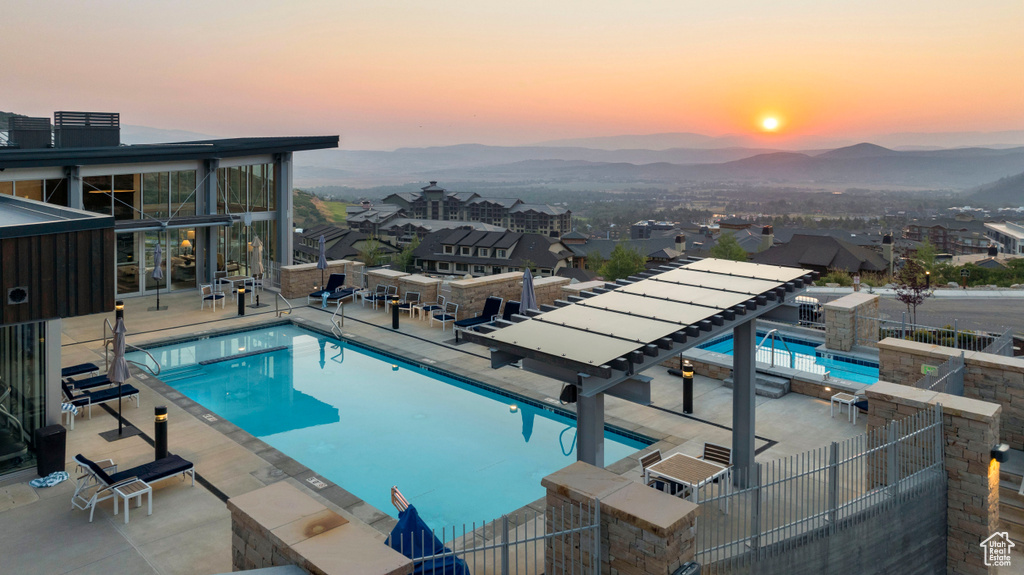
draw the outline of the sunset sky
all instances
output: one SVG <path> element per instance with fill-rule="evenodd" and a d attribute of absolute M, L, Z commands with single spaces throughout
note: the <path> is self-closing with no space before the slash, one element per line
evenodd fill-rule
<path fill-rule="evenodd" d="M 806 135 L 851 138 L 894 132 L 1024 130 L 1024 3 L 1019 0 L 939 0 L 613 1 L 609 0 L 423 1 L 132 1 L 92 0 L 88 2 L 36 0 L 6 4 L 0 27 L 1 110 L 48 117 L 55 110 L 119 111 L 123 123 L 228 136 L 340 134 L 343 149 L 374 149 L 462 143 L 525 144 L 560 138 L 649 133 L 760 134 L 771 144 Z M 779 121 L 774 134 L 763 131 L 767 116 Z"/>

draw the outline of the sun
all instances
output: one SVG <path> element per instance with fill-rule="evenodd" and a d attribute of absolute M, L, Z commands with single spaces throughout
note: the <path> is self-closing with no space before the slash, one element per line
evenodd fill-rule
<path fill-rule="evenodd" d="M 764 130 L 769 131 L 775 131 L 779 126 L 779 120 L 774 117 L 767 117 L 762 120 L 762 126 Z"/>

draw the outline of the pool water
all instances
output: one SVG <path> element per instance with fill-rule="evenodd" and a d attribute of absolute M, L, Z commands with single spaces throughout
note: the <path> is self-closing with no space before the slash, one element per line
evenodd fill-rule
<path fill-rule="evenodd" d="M 877 363 L 846 356 L 820 352 L 816 348 L 821 344 L 783 334 L 783 341 L 775 340 L 775 366 L 792 367 L 799 370 L 822 375 L 826 372 L 830 372 L 830 377 L 848 380 L 860 383 L 873 384 L 879 380 L 879 367 Z M 699 348 L 714 352 L 733 355 L 733 341 L 732 334 L 698 346 Z M 766 341 L 756 354 L 756 360 L 770 365 L 772 357 L 771 341 Z M 758 332 L 756 341 L 760 344 L 766 333 Z"/>
<path fill-rule="evenodd" d="M 575 421 L 561 414 L 356 347 L 291 325 L 181 343 L 149 350 L 162 366 L 161 379 L 178 391 L 386 513 L 397 515 L 390 501 L 390 487 L 396 485 L 433 528 L 496 518 L 544 496 L 541 478 L 575 461 Z M 605 461 L 610 464 L 646 446 L 647 442 L 605 431 Z M 219 359 L 280 346 L 286 348 L 241 358 Z M 130 359 L 142 362 L 145 356 L 136 351 Z"/>

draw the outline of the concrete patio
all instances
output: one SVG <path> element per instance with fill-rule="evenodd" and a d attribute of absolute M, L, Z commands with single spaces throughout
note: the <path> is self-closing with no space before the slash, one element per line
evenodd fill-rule
<path fill-rule="evenodd" d="M 35 489 L 26 483 L 35 476 L 34 470 L 6 477 L 0 484 L 0 551 L 5 573 L 218 573 L 231 571 L 231 528 L 223 498 L 240 495 L 278 481 L 291 482 L 382 540 L 394 521 L 387 515 L 392 509 L 375 510 L 337 485 L 318 490 L 305 479 L 320 477 L 226 422 L 202 417 L 208 413 L 153 378 L 140 374 L 131 383 L 141 390 L 141 407 L 125 403 L 124 417 L 147 434 L 109 443 L 97 434 L 117 427 L 116 412 L 94 408 L 91 420 L 80 414 L 73 431 L 68 431 L 67 470 L 73 479 L 50 489 Z M 562 384 L 513 367 L 492 370 L 486 348 L 470 343 L 455 344 L 453 333 L 403 315 L 400 330 L 391 330 L 391 316 L 357 304 L 346 304 L 343 337 L 499 387 L 546 404 L 556 403 Z M 609 397 L 606 404 L 607 423 L 656 439 L 648 449 L 699 455 L 705 442 L 730 445 L 732 392 L 715 379 L 695 378 L 694 416 L 682 416 L 682 381 L 659 366 L 644 373 L 652 377 L 653 406 L 641 406 Z M 113 458 L 123 469 L 152 459 L 152 416 L 155 405 L 168 405 L 170 450 L 195 463 L 200 480 L 193 487 L 174 478 L 155 484 L 152 517 L 133 510 L 129 525 L 113 515 L 111 501 L 101 504 L 91 525 L 87 513 L 69 508 L 76 468 L 71 457 L 80 452 L 94 459 Z M 852 426 L 845 414 L 831 417 L 829 402 L 791 393 L 777 400 L 757 397 L 757 460 L 775 459 L 863 433 L 864 419 Z M 139 345 L 166 338 L 277 321 L 271 291 L 262 296 L 272 306 L 246 310 L 247 315 L 239 318 L 233 301 L 223 308 L 199 310 L 198 292 L 161 294 L 166 311 L 149 311 L 156 298 L 127 299 L 125 315 L 130 344 Z M 63 321 L 62 364 L 67 365 L 88 361 L 102 365 L 103 315 Z M 331 312 L 304 306 L 305 299 L 291 301 L 296 310 L 284 318 L 329 330 Z M 609 469 L 638 482 L 641 476 L 635 456 L 610 465 Z"/>

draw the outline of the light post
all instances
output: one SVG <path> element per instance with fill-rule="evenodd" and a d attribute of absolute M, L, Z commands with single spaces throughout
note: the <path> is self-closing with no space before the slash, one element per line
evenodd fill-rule
<path fill-rule="evenodd" d="M 683 414 L 693 414 L 693 386 L 694 366 L 686 359 L 681 366 L 683 381 Z"/>
<path fill-rule="evenodd" d="M 124 302 L 121 300 L 117 300 L 115 303 L 115 319 L 123 319 L 124 313 Z"/>
<path fill-rule="evenodd" d="M 167 406 L 157 406 L 155 409 L 154 442 L 155 450 L 155 459 L 159 460 L 168 456 L 167 436 L 168 425 L 167 416 Z"/>
<path fill-rule="evenodd" d="M 237 292 L 238 316 L 245 316 L 245 307 L 244 302 L 245 292 L 245 288 L 246 287 L 242 286 L 237 289 Z"/>
<path fill-rule="evenodd" d="M 399 299 L 396 297 L 391 300 L 392 322 L 392 326 L 395 330 L 399 329 Z"/>

